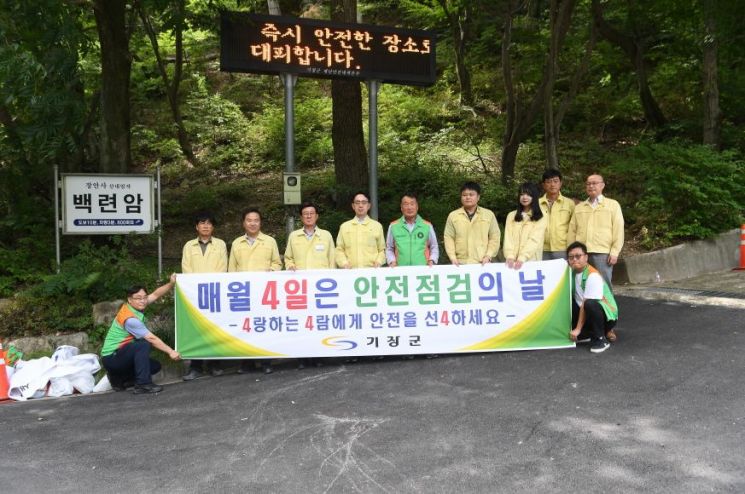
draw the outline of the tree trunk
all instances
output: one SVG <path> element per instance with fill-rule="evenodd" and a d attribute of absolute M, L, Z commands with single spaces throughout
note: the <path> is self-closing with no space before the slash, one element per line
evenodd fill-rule
<path fill-rule="evenodd" d="M 705 36 L 703 46 L 703 94 L 704 98 L 703 111 L 703 144 L 712 146 L 717 149 L 721 149 L 721 121 L 722 115 L 719 103 L 718 72 L 718 44 L 715 19 L 716 7 L 716 0 L 703 0 L 705 28 Z"/>
<path fill-rule="evenodd" d="M 548 58 L 546 62 L 545 74 L 546 80 L 544 99 L 544 146 L 546 158 L 546 167 L 559 170 L 558 145 L 558 130 L 555 124 L 553 102 L 553 93 L 555 84 L 558 61 L 558 40 L 557 19 L 558 9 L 557 0 L 550 0 L 549 5 L 549 22 L 550 28 L 549 49 Z"/>
<path fill-rule="evenodd" d="M 347 206 L 346 196 L 357 190 L 367 190 L 369 183 L 369 175 L 362 123 L 361 89 L 359 82 L 334 79 L 331 84 L 332 88 L 332 138 L 334 153 L 335 173 L 338 197 L 337 204 Z M 356 0 L 331 0 L 331 20 L 356 23 Z"/>
<path fill-rule="evenodd" d="M 597 42 L 597 31 L 592 20 L 589 21 L 589 38 L 585 48 L 585 54 L 577 69 L 573 75 L 568 92 L 564 96 L 555 114 L 555 123 L 557 130 L 557 135 L 565 114 L 579 91 L 582 80 L 587 73 L 589 69 L 593 51 Z"/>
<path fill-rule="evenodd" d="M 127 173 L 131 164 L 130 135 L 130 111 L 129 90 L 131 63 L 126 26 L 126 0 L 94 0 L 94 11 L 99 39 L 101 56 L 101 86 L 100 171 L 107 173 Z"/>
<path fill-rule="evenodd" d="M 531 101 L 527 104 L 522 104 L 516 94 L 512 74 L 512 66 L 509 51 L 511 40 L 513 5 L 513 0 L 509 0 L 507 4 L 508 8 L 502 38 L 502 64 L 507 100 L 507 115 L 502 153 L 502 182 L 506 185 L 513 180 L 516 161 L 516 155 L 520 145 L 527 137 L 529 133 L 545 104 L 551 104 L 546 99 L 553 92 L 553 83 L 551 75 L 551 55 L 547 55 L 547 60 L 544 66 L 543 77 Z M 555 21 L 552 26 L 552 41 L 555 45 L 554 49 L 557 55 L 563 45 L 570 23 L 576 0 L 563 0 L 556 12 Z"/>
<path fill-rule="evenodd" d="M 157 35 L 150 19 L 141 3 L 137 3 L 137 10 L 152 47 L 162 81 L 166 91 L 171 112 L 177 131 L 177 138 L 181 149 L 185 157 L 192 166 L 196 166 L 198 161 L 194 154 L 189 136 L 184 125 L 179 102 L 179 91 L 183 70 L 183 32 L 185 9 L 184 0 L 177 0 L 174 4 L 176 11 L 176 22 L 174 27 L 175 47 L 174 73 L 173 80 L 169 78 L 164 60 L 160 52 Z"/>
<path fill-rule="evenodd" d="M 280 5 L 278 0 L 267 0 L 267 5 L 269 14 L 272 15 L 281 15 Z"/>
<path fill-rule="evenodd" d="M 466 44 L 470 22 L 470 16 L 467 3 L 455 11 L 448 8 L 447 0 L 438 0 L 439 3 L 447 19 L 454 50 L 456 71 L 460 90 L 460 104 L 466 106 L 471 106 L 473 102 L 471 78 L 465 59 L 466 55 Z"/>
<path fill-rule="evenodd" d="M 605 20 L 602 7 L 599 0 L 592 0 L 592 10 L 594 22 L 601 36 L 624 51 L 634 66 L 637 78 L 640 100 L 646 119 L 649 125 L 656 128 L 663 126 L 666 122 L 664 115 L 652 93 L 648 83 L 646 56 L 646 47 L 642 40 L 622 33 L 614 28 Z M 630 19 L 632 25 L 634 20 Z"/>

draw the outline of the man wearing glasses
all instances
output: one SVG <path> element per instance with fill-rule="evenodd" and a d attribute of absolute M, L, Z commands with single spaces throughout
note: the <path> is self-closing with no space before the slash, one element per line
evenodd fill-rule
<path fill-rule="evenodd" d="M 589 253 L 589 264 L 596 268 L 610 288 L 612 288 L 612 272 L 624 243 L 624 220 L 619 202 L 606 197 L 602 194 L 605 184 L 601 175 L 593 174 L 588 177 L 585 184 L 588 199 L 576 205 L 573 216 L 570 222 L 567 241 L 571 243 L 577 241 L 585 244 Z"/>
<path fill-rule="evenodd" d="M 335 252 L 333 238 L 329 232 L 317 227 L 317 223 L 319 216 L 316 204 L 305 202 L 300 207 L 300 212 L 303 228 L 292 232 L 288 238 L 284 260 L 286 269 L 291 271 L 313 269 L 335 269 Z"/>
<path fill-rule="evenodd" d="M 547 227 L 544 237 L 543 260 L 566 259 L 567 237 L 570 223 L 575 207 L 574 200 L 561 195 L 562 175 L 558 170 L 550 169 L 543 173 L 542 183 L 545 193 L 539 200 L 539 205 L 544 215 L 548 218 Z"/>
<path fill-rule="evenodd" d="M 595 353 L 603 353 L 610 345 L 609 341 L 616 341 L 614 328 L 618 319 L 618 307 L 611 291 L 597 270 L 588 263 L 588 255 L 586 246 L 580 242 L 574 242 L 568 246 L 567 253 L 568 263 L 574 274 L 573 284 L 572 329 L 569 334 L 570 339 L 579 343 L 590 341 L 590 352 Z"/>
<path fill-rule="evenodd" d="M 172 360 L 178 361 L 181 355 L 146 328 L 144 312 L 146 307 L 170 291 L 176 281 L 176 275 L 172 274 L 169 282 L 148 294 L 143 286 L 137 285 L 127 290 L 127 303 L 122 305 L 107 333 L 101 352 L 102 362 L 114 391 L 123 391 L 134 383 L 133 394 L 149 394 L 161 392 L 163 387 L 152 383 L 152 375 L 157 373 L 161 367 L 160 363 L 149 357 L 151 346 L 167 354 Z"/>
<path fill-rule="evenodd" d="M 335 258 L 337 267 L 345 269 L 372 267 L 381 267 L 385 262 L 385 241 L 382 226 L 378 221 L 371 219 L 368 215 L 371 206 L 367 193 L 359 191 L 353 198 L 352 207 L 356 217 L 341 225 L 336 240 L 336 254 Z"/>

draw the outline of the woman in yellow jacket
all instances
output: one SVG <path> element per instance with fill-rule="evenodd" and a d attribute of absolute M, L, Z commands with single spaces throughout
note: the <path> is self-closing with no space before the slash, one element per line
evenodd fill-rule
<path fill-rule="evenodd" d="M 525 261 L 541 260 L 547 219 L 543 215 L 539 205 L 540 194 L 537 186 L 529 181 L 521 185 L 518 192 L 517 209 L 508 214 L 505 225 L 505 234 L 503 250 L 508 268 L 520 269 Z"/>

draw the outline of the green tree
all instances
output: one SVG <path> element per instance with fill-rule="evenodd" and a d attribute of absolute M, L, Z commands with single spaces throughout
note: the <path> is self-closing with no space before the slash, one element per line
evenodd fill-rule
<path fill-rule="evenodd" d="M 126 173 L 131 165 L 131 149 L 130 88 L 131 56 L 129 49 L 129 41 L 133 24 L 132 13 L 128 14 L 128 0 L 94 0 L 93 4 L 100 47 L 101 65 L 101 103 L 100 136 L 100 171 L 110 173 Z"/>

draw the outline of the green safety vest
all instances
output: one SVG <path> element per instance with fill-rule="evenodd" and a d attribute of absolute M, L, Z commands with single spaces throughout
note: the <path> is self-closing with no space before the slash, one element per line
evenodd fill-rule
<path fill-rule="evenodd" d="M 427 265 L 429 257 L 428 238 L 429 240 L 430 223 L 424 220 L 417 214 L 414 229 L 410 232 L 407 227 L 405 219 L 402 215 L 400 219 L 392 221 L 390 227 L 394 241 L 397 263 L 401 266 L 408 266 Z"/>
<path fill-rule="evenodd" d="M 618 320 L 619 313 L 617 304 L 610 288 L 607 283 L 603 279 L 603 298 L 599 302 L 605 313 L 607 320 Z M 592 266 L 588 264 L 583 271 L 581 281 L 581 287 L 583 291 L 585 290 L 586 282 L 590 273 L 595 273 L 599 274 L 598 270 Z M 572 276 L 572 292 L 574 295 L 574 276 Z"/>
<path fill-rule="evenodd" d="M 130 304 L 123 304 L 118 312 L 107 333 L 101 352 L 101 356 L 104 357 L 112 354 L 122 347 L 130 343 L 134 340 L 134 336 L 127 331 L 124 327 L 125 321 L 132 317 L 139 319 L 144 325 L 145 317 L 143 313 L 135 309 Z"/>

